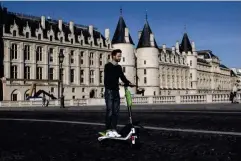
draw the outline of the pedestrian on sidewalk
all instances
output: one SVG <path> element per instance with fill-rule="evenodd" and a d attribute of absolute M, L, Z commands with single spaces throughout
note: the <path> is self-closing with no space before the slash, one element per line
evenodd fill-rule
<path fill-rule="evenodd" d="M 237 99 L 237 92 L 240 91 L 239 86 L 238 82 L 239 84 L 238 80 L 234 85 L 232 89 L 232 92 L 230 94 L 231 103 L 239 103 Z"/>

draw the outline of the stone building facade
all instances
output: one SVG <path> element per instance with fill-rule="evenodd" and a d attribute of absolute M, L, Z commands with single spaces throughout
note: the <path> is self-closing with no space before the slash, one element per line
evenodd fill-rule
<path fill-rule="evenodd" d="M 59 96 L 59 87 L 57 82 L 62 74 L 63 80 L 64 95 L 66 99 L 75 99 L 99 97 L 103 97 L 104 89 L 104 65 L 111 60 L 110 52 L 114 49 L 121 49 L 123 58 L 120 63 L 126 76 L 131 82 L 136 83 L 139 87 L 131 89 L 133 93 L 145 95 L 171 95 L 184 94 L 205 93 L 230 90 L 232 81 L 231 70 L 225 66 L 221 64 L 218 57 L 213 54 L 211 50 L 205 50 L 197 51 L 194 42 L 190 42 L 187 33 L 185 33 L 180 45 L 178 41 L 172 48 L 167 48 L 165 44 L 161 46 L 157 45 L 154 35 L 147 20 L 146 21 L 142 31 L 139 32 L 139 39 L 136 47 L 122 15 L 120 17 L 112 40 L 110 37 L 110 30 L 106 28 L 104 36 L 95 28 L 91 25 L 87 26 L 75 24 L 73 21 L 67 23 L 62 20 L 54 20 L 44 16 L 38 17 L 15 13 L 11 12 L 0 6 L 0 63 L 1 69 L 0 96 L 0 100 L 25 100 L 34 80 L 37 90 L 41 89 L 56 96 Z M 61 51 L 65 56 L 63 64 L 63 69 L 59 69 L 59 63 L 58 56 Z M 121 94 L 123 97 L 123 89 L 121 89 Z"/>

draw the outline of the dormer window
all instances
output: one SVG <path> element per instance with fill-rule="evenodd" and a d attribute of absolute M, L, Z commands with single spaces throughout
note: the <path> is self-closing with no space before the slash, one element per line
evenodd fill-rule
<path fill-rule="evenodd" d="M 26 32 L 26 38 L 29 38 L 29 32 Z"/>
<path fill-rule="evenodd" d="M 16 37 L 16 30 L 13 31 L 13 36 Z"/>
<path fill-rule="evenodd" d="M 53 36 L 51 34 L 50 39 L 50 41 L 53 41 Z"/>
<path fill-rule="evenodd" d="M 38 34 L 38 40 L 41 40 L 41 34 Z"/>

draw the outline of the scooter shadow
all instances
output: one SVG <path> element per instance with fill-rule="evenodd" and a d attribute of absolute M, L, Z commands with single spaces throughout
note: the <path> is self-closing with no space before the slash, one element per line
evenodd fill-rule
<path fill-rule="evenodd" d="M 136 140 L 136 144 L 133 145 L 131 142 L 131 138 L 129 138 L 126 140 L 122 140 L 106 139 L 101 141 L 100 144 L 103 147 L 114 147 L 118 148 L 120 146 L 125 146 L 126 149 L 128 147 L 132 149 L 140 150 L 143 145 L 144 144 L 140 141 L 141 137 L 141 134 L 140 136 L 141 129 L 145 129 L 140 125 L 140 121 L 136 121 L 132 123 L 135 128 L 135 135 L 136 135 L 138 139 Z M 128 122 L 119 132 L 120 135 L 121 133 L 121 136 L 126 137 L 129 133 L 131 131 L 132 125 L 129 123 Z"/>

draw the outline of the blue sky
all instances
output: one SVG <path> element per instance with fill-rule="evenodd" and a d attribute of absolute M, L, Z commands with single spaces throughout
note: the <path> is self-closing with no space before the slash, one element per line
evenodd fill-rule
<path fill-rule="evenodd" d="M 79 1 L 71 2 L 11 2 L 9 1 L 2 4 L 11 11 L 39 16 L 44 15 L 57 19 L 61 18 L 65 21 L 73 21 L 79 24 L 88 25 L 93 24 L 104 35 L 105 28 L 109 28 L 111 33 L 111 37 L 113 36 L 118 20 L 120 13 L 120 7 L 123 7 L 123 16 L 136 45 L 138 42 L 138 31 L 142 29 L 144 25 L 146 9 L 148 14 L 148 20 L 156 39 L 158 45 L 166 44 L 169 47 L 174 46 L 177 40 L 181 41 L 184 31 L 184 26 L 187 25 L 186 30 L 188 33 L 190 40 L 195 42 L 197 50 L 209 49 L 221 59 L 222 63 L 230 67 L 241 67 L 241 2 L 161 2 L 110 2 L 83 2 Z"/>

